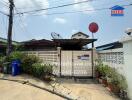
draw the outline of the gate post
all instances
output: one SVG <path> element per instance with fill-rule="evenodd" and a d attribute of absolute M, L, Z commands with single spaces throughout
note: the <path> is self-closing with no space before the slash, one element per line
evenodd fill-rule
<path fill-rule="evenodd" d="M 57 47 L 58 56 L 59 60 L 58 63 L 59 61 L 59 74 L 61 78 L 61 47 Z"/>
<path fill-rule="evenodd" d="M 91 60 L 92 64 L 92 76 L 94 79 L 95 76 L 95 72 L 94 74 L 95 68 L 95 60 L 97 57 L 96 49 L 93 45 L 92 43 L 92 45 L 91 58 L 92 62 Z"/>

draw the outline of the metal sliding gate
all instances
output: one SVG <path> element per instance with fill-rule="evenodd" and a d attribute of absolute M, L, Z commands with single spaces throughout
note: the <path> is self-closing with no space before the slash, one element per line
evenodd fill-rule
<path fill-rule="evenodd" d="M 92 66 L 91 55 L 91 51 L 61 51 L 61 68 L 60 72 L 61 70 L 61 75 L 64 76 L 71 76 L 84 77 L 82 76 L 91 77 L 92 75 Z"/>

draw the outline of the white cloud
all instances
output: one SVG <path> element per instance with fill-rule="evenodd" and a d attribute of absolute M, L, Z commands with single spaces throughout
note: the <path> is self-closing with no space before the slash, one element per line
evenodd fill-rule
<path fill-rule="evenodd" d="M 30 11 L 43 8 L 48 8 L 49 7 L 49 3 L 48 0 L 14 0 L 15 8 L 14 7 L 14 12 L 17 13 L 28 11 Z M 21 23 L 23 24 L 20 24 L 20 26 L 22 29 L 26 29 L 24 28 L 28 26 L 26 20 L 28 16 L 29 15 L 20 15 L 21 17 Z M 43 17 L 47 16 L 45 14 L 47 13 L 46 9 L 45 11 L 39 12 L 39 15 Z M 8 13 L 9 9 L 7 7 L 3 7 L 2 10 L 6 13 Z M 20 19 L 19 17 L 17 17 L 14 19 L 19 21 Z M 8 0 L 3 0 L 6 2 L 8 2 Z"/>
<path fill-rule="evenodd" d="M 74 29 L 70 32 L 73 34 L 77 33 L 78 32 L 80 31 L 78 30 Z"/>
<path fill-rule="evenodd" d="M 87 3 L 78 4 L 74 5 L 74 9 L 76 10 L 83 11 L 85 12 L 82 13 L 89 14 L 94 12 L 94 7 L 92 5 L 91 6 L 89 2 L 85 2 Z M 74 0 L 75 4 L 77 2 L 87 1 L 85 0 Z M 93 10 L 91 11 L 85 11 L 86 10 Z M 89 0 L 89 1 L 93 2 L 90 0 Z"/>
<path fill-rule="evenodd" d="M 64 24 L 68 21 L 66 19 L 62 18 L 55 18 L 54 21 L 56 23 Z"/>
<path fill-rule="evenodd" d="M 48 0 L 14 0 L 15 7 L 19 9 L 16 9 L 20 12 L 31 11 L 32 10 L 44 8 L 48 8 L 49 7 L 49 3 Z M 8 10 L 8 8 L 3 8 L 3 10 L 7 12 Z M 43 13 L 47 13 L 46 9 L 44 12 L 43 10 Z M 8 2 L 8 0 L 5 0 L 5 2 Z M 40 12 L 39 11 L 39 13 L 40 13 Z"/>

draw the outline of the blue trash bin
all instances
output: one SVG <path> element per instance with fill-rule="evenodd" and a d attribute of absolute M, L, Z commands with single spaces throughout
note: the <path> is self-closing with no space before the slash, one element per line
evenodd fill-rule
<path fill-rule="evenodd" d="M 12 61 L 12 75 L 15 76 L 20 74 L 20 60 L 16 60 Z"/>

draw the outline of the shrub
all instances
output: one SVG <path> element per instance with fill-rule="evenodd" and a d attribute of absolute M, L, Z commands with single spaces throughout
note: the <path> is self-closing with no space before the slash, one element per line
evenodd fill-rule
<path fill-rule="evenodd" d="M 13 52 L 9 55 L 11 56 L 5 57 L 5 59 L 6 57 L 5 62 L 10 62 L 10 63 L 14 60 L 19 59 L 21 63 L 21 68 L 22 72 L 30 74 L 32 74 L 32 67 L 31 69 L 32 65 L 32 64 L 37 63 L 41 62 L 40 61 L 39 58 L 33 55 L 28 55 L 24 53 L 17 51 Z"/>
<path fill-rule="evenodd" d="M 125 77 L 117 72 L 116 69 L 112 68 L 107 65 L 105 65 L 101 62 L 99 60 L 96 66 L 96 71 L 98 71 L 101 75 L 102 77 L 107 79 L 107 82 L 112 84 L 119 88 L 119 89 L 123 90 L 127 90 L 127 86 L 128 88 L 127 83 Z"/>
<path fill-rule="evenodd" d="M 0 71 L 1 73 L 3 69 L 4 57 L 1 56 L 0 59 Z"/>
<path fill-rule="evenodd" d="M 25 54 L 18 51 L 14 51 L 16 52 L 13 52 L 9 55 L 11 56 L 5 57 L 5 59 L 6 57 L 5 62 L 12 62 L 13 60 L 20 59 L 20 60 L 24 58 L 25 56 Z"/>
<path fill-rule="evenodd" d="M 39 63 L 34 63 L 32 66 L 32 72 L 34 76 L 41 78 L 45 77 L 45 76 L 50 74 L 51 72 L 52 74 L 52 66 L 50 65 L 43 65 Z"/>
<path fill-rule="evenodd" d="M 32 66 L 32 69 L 31 69 L 34 76 L 41 78 L 43 76 L 44 72 L 44 66 L 42 64 L 38 63 L 34 63 Z"/>
<path fill-rule="evenodd" d="M 2 63 L 4 58 L 6 58 L 5 61 L 6 62 L 12 62 L 14 60 L 19 59 L 21 63 L 21 71 L 24 73 L 30 74 L 39 78 L 43 78 L 43 77 L 47 76 L 52 73 L 52 66 L 50 65 L 43 65 L 42 66 L 41 61 L 37 56 L 33 55 L 28 55 L 18 51 L 14 51 L 16 52 L 13 52 L 9 55 L 11 56 L 6 57 L 2 57 L 2 59 L 0 56 L 0 64 Z"/>
<path fill-rule="evenodd" d="M 4 62 L 4 60 L 5 58 L 1 56 L 0 59 L 0 66 L 2 66 Z"/>
<path fill-rule="evenodd" d="M 21 63 L 22 69 L 22 71 L 28 74 L 32 74 L 32 65 L 36 63 L 41 63 L 38 57 L 37 57 L 33 55 L 25 55 L 25 58 L 24 56 L 22 60 L 21 58 L 22 65 Z"/>
<path fill-rule="evenodd" d="M 114 70 L 110 71 L 112 72 L 111 75 L 112 76 L 108 76 L 111 78 L 110 84 L 111 83 L 115 85 L 118 85 L 119 84 L 119 80 L 118 77 L 119 79 L 119 74 Z"/>
<path fill-rule="evenodd" d="M 123 75 L 119 74 L 118 81 L 119 79 L 119 82 L 118 87 L 122 90 L 127 90 L 128 87 L 126 79 Z"/>
<path fill-rule="evenodd" d="M 107 65 L 102 64 L 104 63 L 99 63 L 96 67 L 96 71 L 98 71 L 101 75 L 103 77 L 107 77 L 110 73 L 111 75 L 111 72 L 112 68 Z"/>

